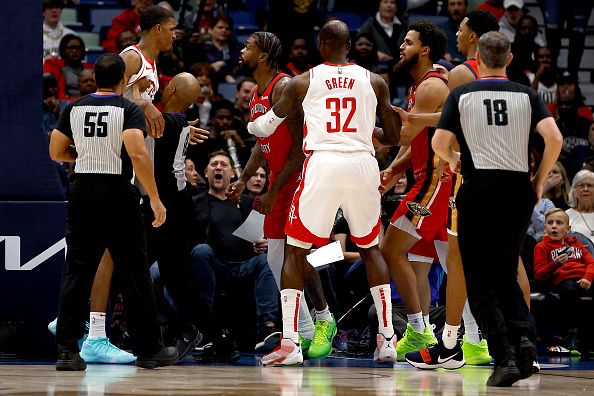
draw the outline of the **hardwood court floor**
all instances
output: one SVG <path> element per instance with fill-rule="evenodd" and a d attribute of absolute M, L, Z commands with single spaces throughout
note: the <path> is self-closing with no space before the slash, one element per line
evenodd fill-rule
<path fill-rule="evenodd" d="M 546 396 L 594 395 L 594 361 L 582 362 L 575 359 L 559 359 L 553 362 L 542 359 L 542 373 L 519 382 L 511 388 L 487 388 L 485 384 L 492 367 L 475 367 L 467 366 L 457 371 L 423 371 L 414 369 L 406 363 L 380 367 L 368 359 L 330 358 L 323 361 L 312 361 L 301 367 L 259 368 L 256 356 L 246 355 L 235 365 L 196 365 L 192 363 L 154 370 L 143 370 L 130 365 L 89 365 L 86 372 L 56 372 L 52 362 L 7 364 L 0 365 L 0 395 L 95 395 L 267 395 L 487 395 L 536 394 Z"/>

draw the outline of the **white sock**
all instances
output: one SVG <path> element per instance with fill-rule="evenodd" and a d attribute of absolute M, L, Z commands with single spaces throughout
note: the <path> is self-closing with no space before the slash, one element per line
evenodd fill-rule
<path fill-rule="evenodd" d="M 457 340 L 458 330 L 460 326 L 453 326 L 446 323 L 444 327 L 442 335 L 442 339 L 444 346 L 448 349 L 452 349 L 456 346 Z"/>
<path fill-rule="evenodd" d="M 390 284 L 384 284 L 370 288 L 377 314 L 379 326 L 377 331 L 385 336 L 386 339 L 390 339 L 394 335 L 394 331 L 392 323 L 392 314 L 391 293 Z"/>
<path fill-rule="evenodd" d="M 329 310 L 329 308 L 327 304 L 326 306 L 322 311 L 318 311 L 316 308 L 316 320 L 325 320 L 329 322 L 333 322 L 334 320 Z"/>
<path fill-rule="evenodd" d="M 478 344 L 480 341 L 479 329 L 476 321 L 471 311 L 467 299 L 464 306 L 462 317 L 464 324 L 466 340 L 471 343 Z"/>
<path fill-rule="evenodd" d="M 423 333 L 425 329 L 425 325 L 422 311 L 414 314 L 407 314 L 408 323 L 413 327 L 415 331 L 422 333 Z"/>
<path fill-rule="evenodd" d="M 287 338 L 290 339 L 296 343 L 298 343 L 298 331 L 297 327 L 299 312 L 299 308 L 302 295 L 302 291 L 294 289 L 284 289 L 280 291 L 281 299 L 282 312 L 283 326 L 283 338 Z"/>
<path fill-rule="evenodd" d="M 429 314 L 425 315 L 423 315 L 423 323 L 425 323 L 425 327 L 429 327 L 430 328 L 432 333 L 433 333 L 433 329 L 431 327 L 431 323 L 429 323 Z"/>
<path fill-rule="evenodd" d="M 299 310 L 298 330 L 302 337 L 308 339 L 313 339 L 315 330 L 315 326 L 310 313 L 304 294 L 302 294 Z"/>
<path fill-rule="evenodd" d="M 106 312 L 90 312 L 90 322 L 89 320 L 90 325 L 88 339 L 100 338 L 106 338 L 106 332 L 105 328 L 106 320 Z"/>

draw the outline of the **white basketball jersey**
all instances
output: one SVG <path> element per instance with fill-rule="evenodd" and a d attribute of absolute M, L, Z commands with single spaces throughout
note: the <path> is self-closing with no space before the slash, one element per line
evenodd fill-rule
<path fill-rule="evenodd" d="M 304 121 L 304 152 L 319 150 L 349 152 L 364 151 L 374 153 L 372 141 L 373 131 L 375 126 L 377 99 L 370 80 L 371 76 L 369 71 L 355 64 L 336 65 L 324 63 L 309 70 L 310 76 L 310 81 L 308 90 L 303 101 Z"/>
<path fill-rule="evenodd" d="M 147 77 L 150 85 L 145 91 L 141 93 L 141 98 L 148 100 L 153 101 L 155 95 L 159 88 L 159 83 L 156 65 L 155 63 L 148 60 L 135 44 L 124 49 L 120 54 L 120 55 L 130 50 L 136 52 L 140 57 L 142 62 L 138 72 L 130 77 L 125 88 L 123 96 L 128 99 L 132 100 L 132 90 L 131 88 L 133 84 L 144 77 Z"/>
<path fill-rule="evenodd" d="M 139 71 L 130 77 L 124 90 L 123 96 L 127 99 L 131 100 L 133 99 L 132 86 L 135 82 L 146 76 L 149 82 L 149 87 L 144 91 L 140 93 L 141 99 L 153 101 L 155 95 L 159 88 L 159 84 L 156 64 L 147 59 L 135 44 L 124 49 L 120 54 L 120 55 L 128 51 L 135 51 L 140 57 L 142 62 Z M 145 136 L 145 144 L 153 165 L 154 165 L 154 151 L 155 145 L 154 138 L 150 136 Z M 137 179 L 136 177 L 134 183 L 140 190 L 142 195 L 146 195 L 146 192 Z"/>

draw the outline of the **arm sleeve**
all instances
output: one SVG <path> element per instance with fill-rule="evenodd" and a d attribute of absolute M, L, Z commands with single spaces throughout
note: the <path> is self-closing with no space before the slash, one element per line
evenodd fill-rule
<path fill-rule="evenodd" d="M 248 123 L 247 128 L 249 133 L 255 136 L 260 137 L 268 137 L 272 135 L 280 124 L 284 121 L 286 117 L 279 118 L 274 112 L 272 108 L 265 114 L 259 117 L 254 121 Z"/>
<path fill-rule="evenodd" d="M 73 135 L 71 127 L 70 118 L 71 111 L 72 107 L 72 102 L 66 106 L 66 107 L 62 113 L 61 113 L 56 125 L 55 129 L 59 130 L 62 133 L 72 139 L 73 139 Z"/>
<path fill-rule="evenodd" d="M 535 246 L 534 253 L 534 275 L 535 279 L 541 281 L 545 281 L 551 278 L 555 269 L 551 258 L 550 253 L 542 242 Z"/>
<path fill-rule="evenodd" d="M 542 120 L 552 116 L 546 106 L 540 97 L 534 90 L 530 88 L 529 91 L 529 96 L 531 104 L 532 109 L 531 128 L 534 129 L 538 123 Z"/>
<path fill-rule="evenodd" d="M 447 130 L 453 133 L 457 136 L 462 132 L 460 121 L 460 114 L 458 106 L 458 97 L 457 90 L 455 90 L 449 94 L 443 107 L 439 122 L 436 127 Z"/>
<path fill-rule="evenodd" d="M 132 129 L 138 129 L 142 130 L 146 137 L 146 126 L 145 117 L 144 113 L 140 107 L 133 103 L 128 101 L 126 105 L 125 112 L 124 122 L 123 126 L 123 130 Z"/>

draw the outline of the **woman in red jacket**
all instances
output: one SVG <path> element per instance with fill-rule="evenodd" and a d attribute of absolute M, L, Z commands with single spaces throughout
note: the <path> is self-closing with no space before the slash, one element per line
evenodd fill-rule
<path fill-rule="evenodd" d="M 566 212 L 558 208 L 548 210 L 545 216 L 545 229 L 546 235 L 541 242 L 536 245 L 534 252 L 534 265 L 535 279 L 541 281 L 550 281 L 552 285 L 552 291 L 559 294 L 562 311 L 560 312 L 570 326 L 570 338 L 577 333 L 578 328 L 583 336 L 580 349 L 587 351 L 587 342 L 585 346 L 585 334 L 583 327 L 589 316 L 582 308 L 580 297 L 592 294 L 591 284 L 594 279 L 594 259 L 588 251 L 576 238 L 568 235 L 570 229 L 569 222 L 569 217 Z"/>
<path fill-rule="evenodd" d="M 83 69 L 93 69 L 93 65 L 83 61 L 86 54 L 84 41 L 79 37 L 72 34 L 66 34 L 60 42 L 59 49 L 60 58 L 48 58 L 44 61 L 43 68 L 44 73 L 48 72 L 54 75 L 58 83 L 58 98 L 66 100 L 77 98 L 79 95 L 78 82 L 78 78 Z"/>

